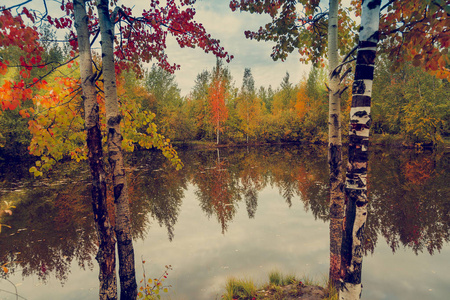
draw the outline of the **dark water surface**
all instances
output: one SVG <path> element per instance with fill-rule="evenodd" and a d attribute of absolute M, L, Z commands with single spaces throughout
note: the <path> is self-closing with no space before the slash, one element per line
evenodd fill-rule
<path fill-rule="evenodd" d="M 238 148 L 203 151 L 181 151 L 180 155 L 185 164 L 184 170 L 176 172 L 157 154 L 149 152 L 135 154 L 129 158 L 129 190 L 132 203 L 133 233 L 135 240 L 136 272 L 141 280 L 143 272 L 141 260 L 145 260 L 146 277 L 160 277 L 166 265 L 173 265 L 166 283 L 171 285 L 169 299 L 219 299 L 228 277 L 252 278 L 258 283 L 266 282 L 270 271 L 276 270 L 308 277 L 322 283 L 328 274 L 329 240 L 327 206 L 328 169 L 324 149 L 295 146 L 279 147 Z M 446 299 L 450 293 L 450 226 L 450 154 L 418 153 L 402 150 L 373 149 L 370 157 L 369 186 L 370 206 L 366 232 L 366 256 L 363 263 L 363 299 Z M 14 285 L 21 297 L 28 299 L 98 299 L 98 267 L 95 260 L 96 240 L 90 203 L 87 165 L 70 163 L 59 166 L 48 178 L 33 181 L 22 167 L 2 163 L 0 177 L 0 202 L 8 201 L 15 206 L 12 216 L 3 213 L 0 223 L 10 225 L 11 229 L 3 226 L 0 236 L 0 264 L 9 269 L 0 279 L 0 299 L 16 299 Z"/>

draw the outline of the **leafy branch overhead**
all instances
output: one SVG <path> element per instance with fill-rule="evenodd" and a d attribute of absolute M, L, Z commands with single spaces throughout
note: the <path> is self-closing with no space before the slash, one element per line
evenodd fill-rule
<path fill-rule="evenodd" d="M 444 0 L 430 1 L 423 0 L 417 1 L 390 0 L 382 8 L 380 19 L 380 52 L 388 54 L 390 59 L 396 62 L 393 67 L 398 69 L 405 61 L 412 61 L 415 66 L 421 66 L 430 71 L 440 78 L 449 78 L 449 60 L 448 49 L 450 45 L 450 6 Z M 243 0 L 232 0 L 229 7 L 234 11 L 245 11 L 257 14 L 268 14 L 272 20 L 257 30 L 248 30 L 244 32 L 247 38 L 259 41 L 271 41 L 275 42 L 271 55 L 274 60 L 285 60 L 290 53 L 297 49 L 301 55 L 300 61 L 317 63 L 322 61 L 327 52 L 327 41 L 328 11 L 322 7 L 320 1 L 314 0 L 279 0 L 265 1 Z M 352 0 L 349 7 L 340 6 L 338 19 L 339 35 L 339 47 L 340 55 L 344 56 L 357 44 L 358 32 L 358 27 L 354 19 L 360 16 L 361 6 L 360 1 Z"/>
<path fill-rule="evenodd" d="M 132 7 L 121 6 L 115 8 L 111 16 L 115 25 L 115 48 L 114 53 L 116 60 L 116 71 L 133 69 L 139 73 L 141 72 L 141 63 L 156 60 L 161 67 L 171 72 L 180 69 L 179 65 L 169 63 L 165 50 L 167 46 L 167 38 L 169 34 L 174 36 L 181 48 L 188 47 L 194 48 L 199 47 L 207 53 L 211 52 L 216 56 L 230 61 L 233 57 L 220 46 L 220 41 L 210 36 L 202 25 L 194 20 L 196 12 L 192 5 L 196 1 L 184 1 L 168 0 L 163 7 L 158 0 L 149 0 L 149 9 L 144 9 L 140 16 L 133 16 Z M 72 24 L 71 16 L 73 12 L 73 6 L 71 2 L 62 1 L 61 8 L 67 16 L 57 18 L 47 17 L 49 22 L 59 28 L 70 28 Z M 88 1 L 89 30 L 95 38 L 99 32 L 99 20 L 95 17 L 93 5 Z M 77 48 L 76 33 L 71 29 L 69 41 L 74 50 Z M 113 0 L 111 6 L 116 6 L 117 1 Z"/>
<path fill-rule="evenodd" d="M 326 40 L 328 24 L 328 11 L 324 9 L 320 6 L 320 1 L 315 0 L 311 1 L 285 0 L 268 1 L 234 0 L 230 2 L 230 8 L 234 11 L 247 11 L 251 13 L 263 14 L 267 14 L 272 18 L 271 22 L 266 24 L 255 31 L 249 30 L 245 31 L 246 38 L 253 39 L 260 41 L 272 41 L 276 43 L 272 50 L 271 57 L 275 60 L 285 60 L 290 53 L 297 49 L 301 55 L 300 61 L 305 62 L 311 61 L 315 64 L 322 62 L 327 52 L 327 45 Z M 355 43 L 356 23 L 351 17 L 352 8 L 345 8 L 341 7 L 339 10 L 339 26 L 344 29 L 339 32 L 340 50 L 342 56 L 351 49 Z"/>

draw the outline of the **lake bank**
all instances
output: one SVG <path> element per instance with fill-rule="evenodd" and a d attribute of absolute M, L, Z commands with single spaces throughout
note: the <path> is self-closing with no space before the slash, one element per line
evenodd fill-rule
<path fill-rule="evenodd" d="M 326 143 L 318 143 L 320 142 L 311 143 L 307 141 L 291 141 L 267 142 L 253 141 L 248 143 L 244 142 L 240 143 L 238 142 L 218 143 L 211 141 L 187 141 L 183 142 L 175 141 L 173 144 L 175 148 L 180 149 L 198 150 L 205 149 L 230 148 L 250 147 L 267 146 L 293 145 L 312 146 L 326 146 Z M 370 145 L 375 146 L 390 147 L 408 149 L 423 149 L 443 151 L 447 152 L 450 151 L 450 139 L 444 139 L 442 143 L 435 145 L 431 143 L 413 143 L 407 140 L 402 136 L 398 135 L 380 134 L 372 134 L 370 138 Z M 342 145 L 346 146 L 345 138 Z"/>
<path fill-rule="evenodd" d="M 248 299 L 269 300 L 276 300 L 280 299 L 287 300 L 337 300 L 337 294 L 336 290 L 324 287 L 312 281 L 306 277 L 302 279 L 297 278 L 295 275 L 285 275 L 277 271 L 273 271 L 269 273 L 269 281 L 259 286 L 256 285 L 252 279 L 238 279 L 233 277 L 228 279 L 225 287 L 226 293 L 221 298 L 225 300 L 244 300 Z"/>

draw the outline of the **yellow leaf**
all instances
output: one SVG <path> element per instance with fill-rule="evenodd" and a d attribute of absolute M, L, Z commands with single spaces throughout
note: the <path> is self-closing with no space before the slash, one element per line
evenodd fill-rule
<path fill-rule="evenodd" d="M 4 266 L 2 266 L 3 271 L 6 273 L 8 273 L 9 270 L 7 270 L 9 269 Z"/>

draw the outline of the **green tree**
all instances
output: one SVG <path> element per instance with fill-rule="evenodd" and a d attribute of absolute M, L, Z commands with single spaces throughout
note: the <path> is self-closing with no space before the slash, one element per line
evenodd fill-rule
<path fill-rule="evenodd" d="M 187 105 L 189 113 L 189 118 L 194 120 L 196 132 L 194 136 L 198 140 L 207 139 L 212 138 L 213 127 L 211 121 L 209 117 L 209 111 L 210 111 L 208 99 L 209 95 L 209 88 L 211 77 L 211 75 L 209 71 L 206 70 L 197 75 L 194 86 L 189 96 L 187 101 Z"/>
<path fill-rule="evenodd" d="M 449 134 L 449 108 L 450 86 L 447 80 L 438 78 L 426 72 L 422 68 L 414 66 L 408 62 L 396 71 L 392 73 L 392 62 L 386 56 L 382 56 L 377 62 L 377 67 L 375 71 L 373 117 L 373 124 L 375 133 L 384 134 L 399 134 L 408 142 L 413 143 L 438 144 L 442 142 L 442 137 Z"/>
<path fill-rule="evenodd" d="M 151 94 L 151 99 L 144 104 L 142 109 L 151 111 L 156 114 L 155 122 L 163 135 L 173 140 L 182 140 L 190 136 L 187 133 L 191 131 L 192 124 L 187 120 L 187 116 L 182 107 L 184 105 L 177 82 L 176 83 L 175 75 L 157 66 L 153 65 L 149 72 L 145 73 L 144 85 Z"/>
<path fill-rule="evenodd" d="M 283 78 L 278 91 L 274 96 L 273 107 L 273 111 L 274 115 L 280 114 L 284 111 L 293 109 L 295 105 L 296 95 L 296 88 L 290 81 L 290 76 L 287 71 L 286 74 Z"/>
<path fill-rule="evenodd" d="M 245 132 L 246 140 L 247 144 L 249 141 L 249 136 L 254 137 L 256 128 L 258 126 L 261 113 L 262 110 L 260 101 L 256 95 L 255 84 L 253 76 L 249 67 L 244 70 L 243 81 L 242 86 L 238 95 L 236 107 L 238 115 L 244 125 L 243 132 Z"/>
<path fill-rule="evenodd" d="M 264 110 L 270 113 L 272 111 L 273 99 L 275 93 L 270 85 L 269 86 L 267 89 L 265 87 L 261 86 L 258 91 L 258 98 L 260 98 L 264 104 Z"/>

